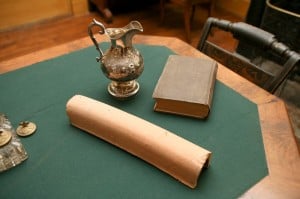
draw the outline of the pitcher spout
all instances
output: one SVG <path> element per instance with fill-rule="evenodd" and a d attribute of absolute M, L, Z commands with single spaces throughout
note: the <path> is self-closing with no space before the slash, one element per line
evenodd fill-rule
<path fill-rule="evenodd" d="M 143 32 L 143 28 L 141 24 L 139 23 L 141 22 L 135 21 L 131 21 L 128 25 L 124 27 L 124 29 L 128 29 L 128 31 L 130 31 Z"/>
<path fill-rule="evenodd" d="M 112 43 L 115 43 L 115 41 L 121 39 L 125 47 L 132 47 L 132 37 L 136 34 L 142 32 L 143 32 L 143 28 L 139 21 L 131 21 L 129 24 L 121 28 L 108 28 L 106 29 L 106 33 L 109 37 L 111 39 Z"/>

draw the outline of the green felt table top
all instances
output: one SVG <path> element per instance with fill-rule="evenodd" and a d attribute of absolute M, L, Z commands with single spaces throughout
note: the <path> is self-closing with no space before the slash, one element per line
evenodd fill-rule
<path fill-rule="evenodd" d="M 15 127 L 20 121 L 29 120 L 35 122 L 39 130 L 32 136 L 20 139 L 29 155 L 29 159 L 20 165 L 8 171 L 0 173 L 0 198 L 152 198 L 237 198 L 267 174 L 267 169 L 256 105 L 244 98 L 234 91 L 217 81 L 215 88 L 212 109 L 208 120 L 202 120 L 160 113 L 153 111 L 154 100 L 152 98 L 152 92 L 169 55 L 174 53 L 165 47 L 157 46 L 136 45 L 144 57 L 145 65 L 144 72 L 138 80 L 140 84 L 140 91 L 132 100 L 124 101 L 118 101 L 109 95 L 106 88 L 109 81 L 102 73 L 98 64 L 95 60 L 97 53 L 95 48 L 91 47 L 49 60 L 18 70 L 4 74 L 0 76 L 0 111 L 6 114 Z M 86 133 L 70 125 L 65 110 L 66 101 L 76 94 L 81 94 L 101 101 L 131 113 L 165 128 L 207 149 L 212 152 L 211 166 L 200 175 L 197 189 L 191 189 L 176 180 L 158 169 L 116 147 Z M 101 46 L 106 48 L 110 45 L 106 43 Z"/>

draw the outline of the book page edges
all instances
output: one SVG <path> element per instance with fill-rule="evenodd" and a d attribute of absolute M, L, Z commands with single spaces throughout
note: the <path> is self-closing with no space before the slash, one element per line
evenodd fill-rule
<path fill-rule="evenodd" d="M 210 110 L 210 104 L 204 104 L 187 102 L 174 100 L 159 98 L 155 98 L 156 102 L 154 106 L 154 110 L 160 112 L 170 113 L 180 115 L 188 116 L 197 118 L 202 119 L 206 118 L 209 114 Z"/>
<path fill-rule="evenodd" d="M 171 82 L 170 75 L 165 75 L 171 70 L 171 66 L 175 64 L 177 61 L 181 62 L 185 59 L 199 59 L 195 58 L 180 56 L 176 55 L 170 56 L 162 73 L 157 83 L 152 96 L 156 102 L 154 106 L 155 111 L 170 113 L 187 116 L 194 117 L 201 119 L 208 117 L 211 108 L 214 91 L 217 72 L 218 66 L 217 62 L 213 60 L 206 60 L 200 59 L 207 68 L 211 68 L 211 70 L 208 70 L 207 77 L 204 79 L 206 80 L 204 85 L 208 86 L 201 86 L 200 83 L 197 91 L 195 87 L 193 89 L 189 89 L 188 84 L 185 90 L 185 87 L 178 86 Z M 176 81 L 180 79 L 174 77 Z M 196 92 L 203 92 L 200 94 Z M 173 90 L 176 88 L 178 90 Z M 198 77 L 201 78 L 201 76 Z"/>

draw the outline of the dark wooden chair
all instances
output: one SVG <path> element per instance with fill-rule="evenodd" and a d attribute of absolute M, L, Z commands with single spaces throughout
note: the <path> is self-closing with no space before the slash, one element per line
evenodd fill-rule
<path fill-rule="evenodd" d="M 285 80 L 295 71 L 300 59 L 300 55 L 288 48 L 285 44 L 278 42 L 273 34 L 243 22 L 237 22 L 233 23 L 229 21 L 217 19 L 212 17 L 207 19 L 203 29 L 201 37 L 197 48 L 202 52 L 216 60 L 220 63 L 252 82 L 263 88 L 273 94 Z M 213 34 L 214 27 L 227 32 L 230 32 L 237 41 L 243 44 L 243 51 L 247 50 L 247 56 L 240 54 L 237 50 L 231 52 L 209 41 L 209 35 Z"/>
<path fill-rule="evenodd" d="M 213 12 L 214 4 L 215 0 L 160 0 L 160 8 L 161 22 L 163 22 L 165 17 L 165 5 L 168 1 L 168 3 L 172 3 L 180 6 L 184 9 L 183 13 L 184 19 L 185 29 L 186 39 L 189 43 L 190 42 L 191 34 L 191 22 L 193 18 L 196 6 L 201 4 L 205 4 L 209 5 L 208 16 L 211 16 L 212 10 Z"/>

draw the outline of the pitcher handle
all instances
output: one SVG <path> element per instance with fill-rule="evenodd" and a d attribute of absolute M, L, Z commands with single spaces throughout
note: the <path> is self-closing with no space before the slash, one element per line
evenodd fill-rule
<path fill-rule="evenodd" d="M 102 59 L 103 55 L 103 53 L 99 46 L 97 40 L 96 42 L 96 38 L 95 38 L 93 33 L 92 30 L 93 27 L 96 26 L 100 27 L 100 31 L 99 32 L 100 34 L 104 34 L 105 32 L 105 28 L 103 24 L 99 22 L 95 19 L 93 19 L 93 21 L 89 24 L 88 29 L 88 33 L 91 39 L 100 55 L 99 57 L 96 57 L 97 62 L 98 62 Z"/>

